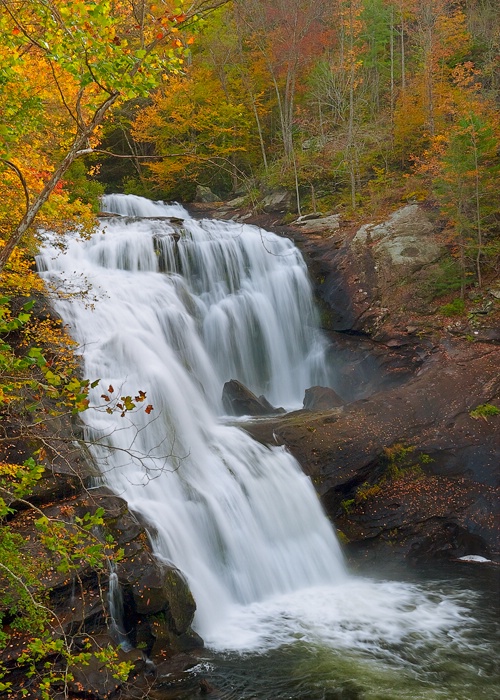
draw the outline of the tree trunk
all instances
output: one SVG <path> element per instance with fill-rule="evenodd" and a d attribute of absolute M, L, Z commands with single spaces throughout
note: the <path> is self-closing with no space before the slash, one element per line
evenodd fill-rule
<path fill-rule="evenodd" d="M 90 137 L 103 120 L 106 113 L 118 98 L 119 92 L 111 94 L 96 111 L 90 123 L 83 129 L 77 133 L 72 145 L 66 155 L 56 168 L 42 190 L 33 202 L 29 204 L 23 217 L 14 229 L 4 247 L 0 249 L 0 273 L 2 272 L 14 249 L 18 244 L 26 231 L 32 226 L 39 211 L 49 198 L 55 188 L 73 162 L 79 157 L 93 152 L 92 148 L 86 148 Z"/>

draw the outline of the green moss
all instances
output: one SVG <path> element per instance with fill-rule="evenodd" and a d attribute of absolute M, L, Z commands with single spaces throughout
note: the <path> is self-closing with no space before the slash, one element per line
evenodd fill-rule
<path fill-rule="evenodd" d="M 341 501 L 341 508 L 342 508 L 346 515 L 350 514 L 355 505 L 355 500 L 353 497 L 352 499 L 348 499 Z"/>
<path fill-rule="evenodd" d="M 350 540 L 344 532 L 338 529 L 337 528 L 336 532 L 338 539 L 342 545 L 346 545 L 350 543 Z"/>
<path fill-rule="evenodd" d="M 380 485 L 376 484 L 370 484 L 366 482 L 356 490 L 356 494 L 355 499 L 356 504 L 364 502 L 371 499 L 375 497 L 380 493 L 381 489 Z"/>
<path fill-rule="evenodd" d="M 487 403 L 478 406 L 474 409 L 469 412 L 470 416 L 475 419 L 479 419 L 481 418 L 486 421 L 488 417 L 494 416 L 500 414 L 500 409 L 492 404 Z"/>
<path fill-rule="evenodd" d="M 392 446 L 384 448 L 384 453 L 387 461 L 387 465 L 385 473 L 381 481 L 388 480 L 396 480 L 408 476 L 415 478 L 419 478 L 425 475 L 421 465 L 430 463 L 434 460 L 427 454 L 421 454 L 417 456 L 412 456 L 415 451 L 415 446 L 406 446 L 401 443 L 394 443 Z"/>

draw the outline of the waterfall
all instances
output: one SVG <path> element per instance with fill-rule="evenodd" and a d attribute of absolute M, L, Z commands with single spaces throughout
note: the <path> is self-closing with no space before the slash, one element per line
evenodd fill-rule
<path fill-rule="evenodd" d="M 104 210 L 121 215 L 106 218 L 89 240 L 69 236 L 63 252 L 49 236 L 39 258 L 39 269 L 47 284 L 66 291 L 55 304 L 81 351 L 84 377 L 101 382 L 90 394 L 92 409 L 83 414 L 87 438 L 105 481 L 151 524 L 151 536 L 157 556 L 174 563 L 186 576 L 197 603 L 196 627 L 202 636 L 210 637 L 224 615 L 235 605 L 249 606 L 282 594 L 344 581 L 346 574 L 338 543 L 311 484 L 293 457 L 280 447 L 265 447 L 252 440 L 245 432 L 220 420 L 222 387 L 226 380 L 237 379 L 278 406 L 299 407 L 306 387 L 328 383 L 324 340 L 319 332 L 304 259 L 290 241 L 252 226 L 220 221 L 194 221 L 180 205 L 164 205 L 132 196 L 114 195 L 103 198 Z M 131 412 L 107 411 L 122 396 L 136 396 L 143 391 L 147 398 Z"/>
<path fill-rule="evenodd" d="M 110 632 L 113 639 L 125 650 L 130 650 L 131 646 L 127 636 L 126 627 L 124 616 L 124 606 L 122 593 L 120 587 L 119 580 L 113 564 L 110 564 L 108 596 L 108 605 L 110 620 Z"/>

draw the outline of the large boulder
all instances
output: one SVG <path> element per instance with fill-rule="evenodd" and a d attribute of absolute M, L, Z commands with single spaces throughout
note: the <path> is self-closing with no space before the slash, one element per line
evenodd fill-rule
<path fill-rule="evenodd" d="M 207 203 L 218 202 L 222 199 L 216 194 L 208 187 L 197 185 L 196 189 L 195 202 L 202 203 Z"/>
<path fill-rule="evenodd" d="M 344 403 L 343 399 L 332 389 L 328 387 L 316 386 L 306 389 L 303 404 L 303 408 L 306 410 L 326 410 L 341 407 Z"/>
<path fill-rule="evenodd" d="M 380 224 L 366 224 L 359 229 L 353 239 L 353 245 L 373 245 L 374 255 L 382 261 L 386 260 L 388 265 L 395 266 L 409 266 L 418 267 L 419 265 L 432 263 L 442 255 L 442 247 L 437 244 L 434 236 L 435 228 L 421 207 L 415 203 L 404 207 L 391 214 L 387 220 Z"/>
<path fill-rule="evenodd" d="M 290 192 L 286 190 L 278 190 L 273 192 L 272 192 L 264 197 L 261 203 L 262 208 L 266 213 L 279 214 L 285 214 L 295 209 L 295 203 L 294 198 Z"/>
<path fill-rule="evenodd" d="M 309 216 L 303 216 L 293 222 L 293 226 L 299 226 L 303 232 L 313 234 L 320 234 L 326 237 L 339 230 L 340 228 L 340 214 L 333 214 L 326 216 L 317 215 Z"/>
<path fill-rule="evenodd" d="M 280 414 L 286 411 L 282 408 L 276 408 L 271 405 L 264 396 L 258 397 L 243 384 L 236 380 L 230 380 L 224 384 L 222 397 L 224 409 L 231 415 L 240 416 L 262 416 Z"/>

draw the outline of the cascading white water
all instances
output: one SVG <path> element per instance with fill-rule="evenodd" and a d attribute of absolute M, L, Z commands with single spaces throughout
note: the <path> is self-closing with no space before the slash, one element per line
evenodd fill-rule
<path fill-rule="evenodd" d="M 258 658 L 271 658 L 261 673 L 266 680 L 276 665 L 274 650 L 284 648 L 283 663 L 290 648 L 327 649 L 332 678 L 321 681 L 314 653 L 304 653 L 304 662 L 311 664 L 309 685 L 304 686 L 300 670 L 296 682 L 258 695 L 266 700 L 289 697 L 344 697 L 344 689 L 337 689 L 338 672 L 351 679 L 355 666 L 372 661 L 362 695 L 367 698 L 435 699 L 434 676 L 437 672 L 439 697 L 449 700 L 496 697 L 486 681 L 493 647 L 471 641 L 478 628 L 470 613 L 471 593 L 467 590 L 451 593 L 434 585 L 431 591 L 420 585 L 364 579 L 347 575 L 337 541 L 311 485 L 290 455 L 280 448 L 264 448 L 245 433 L 220 421 L 222 384 L 235 377 L 278 405 L 298 405 L 307 386 L 327 382 L 323 341 L 317 330 L 303 259 L 289 242 L 252 227 L 214 221 L 194 222 L 182 207 L 154 203 L 135 197 L 106 197 L 105 207 L 124 216 L 107 220 L 90 240 L 69 239 L 65 252 L 48 241 L 38 261 L 42 276 L 63 292 L 56 305 L 81 348 L 85 377 L 102 380 L 91 396 L 95 408 L 86 412 L 87 434 L 104 479 L 149 521 L 157 555 L 175 563 L 186 574 L 198 605 L 196 628 L 214 650 L 258 651 Z M 459 678 L 450 693 L 441 690 L 452 657 L 475 669 L 470 659 L 484 659 L 484 672 L 473 673 L 472 695 Z M 109 605 L 118 639 L 126 643 L 116 575 L 111 572 Z M 135 395 L 146 391 L 146 401 L 124 416 L 106 411 L 120 396 Z M 177 242 L 169 217 L 182 218 L 184 231 Z M 248 690 L 245 672 L 235 680 L 245 687 L 240 697 L 257 697 Z M 476 690 L 479 675 L 486 677 L 482 695 Z M 414 681 L 424 668 L 422 685 Z M 227 697 L 238 698 L 232 688 Z"/>
<path fill-rule="evenodd" d="M 123 649 L 130 650 L 130 643 L 127 634 L 125 620 L 123 598 L 118 577 L 113 565 L 110 565 L 108 596 L 108 605 L 110 620 L 109 628 L 111 636 L 117 644 L 120 644 Z"/>
<path fill-rule="evenodd" d="M 177 217 L 183 220 L 184 233 L 178 238 L 166 220 L 155 218 L 140 222 L 133 218 L 125 228 L 122 220 L 107 225 L 108 234 L 95 241 L 91 258 L 104 267 L 131 270 L 166 271 L 180 303 L 178 314 L 165 314 L 161 320 L 163 333 L 168 343 L 189 363 L 202 386 L 212 408 L 220 410 L 221 385 L 231 379 L 238 379 L 258 395 L 263 394 L 272 402 L 290 408 L 301 406 L 305 390 L 314 384 L 328 384 L 328 371 L 325 361 L 325 341 L 317 329 L 317 321 L 305 264 L 299 252 L 289 240 L 251 226 L 212 220 L 197 222 L 180 206 L 169 206 L 130 196 L 112 195 L 104 198 L 103 210 L 131 217 Z M 193 336 L 191 319 L 196 323 L 196 340 Z M 207 381 L 206 372 L 216 383 Z M 186 326 L 186 311 L 191 320 Z"/>
<path fill-rule="evenodd" d="M 135 197 L 105 197 L 104 208 L 129 218 L 109 218 L 89 241 L 71 239 L 64 254 L 47 244 L 38 261 L 42 276 L 59 288 L 89 287 L 79 296 L 58 300 L 57 307 L 82 350 L 85 377 L 102 380 L 91 397 L 91 403 L 102 407 L 86 412 L 87 436 L 106 481 L 152 524 L 156 552 L 185 572 L 198 605 L 196 628 L 206 637 L 232 604 L 249 604 L 289 591 L 343 580 L 346 575 L 339 547 L 311 484 L 292 457 L 281 448 L 267 448 L 255 442 L 245 432 L 217 421 L 223 382 L 236 377 L 277 404 L 292 405 L 300 403 L 305 388 L 326 378 L 323 341 L 315 327 L 315 317 L 305 266 L 299 253 L 290 242 L 253 227 L 213 221 L 196 222 L 179 206 L 167 206 Z M 134 395 L 143 390 L 154 410 L 147 414 L 141 407 L 124 417 L 106 412 L 115 397 Z M 168 217 L 182 218 L 184 231 L 178 241 Z M 104 407 L 102 394 L 111 399 Z"/>

